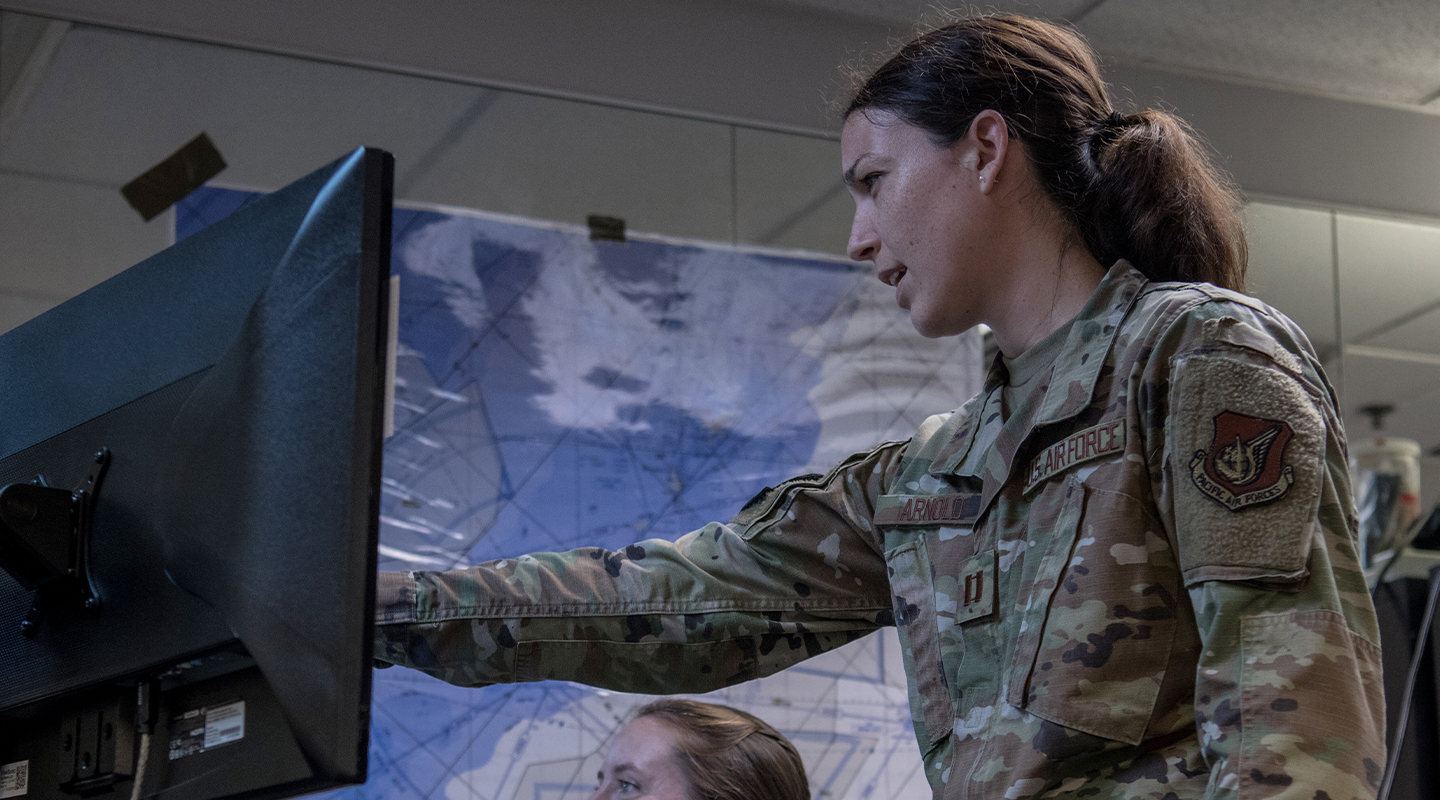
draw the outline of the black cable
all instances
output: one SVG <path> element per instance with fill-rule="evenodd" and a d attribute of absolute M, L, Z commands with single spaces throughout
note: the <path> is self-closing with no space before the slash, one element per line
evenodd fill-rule
<path fill-rule="evenodd" d="M 1376 800 L 1388 800 L 1403 744 L 1415 688 L 1440 594 L 1440 566 L 1430 570 L 1429 593 L 1408 671 L 1392 747 L 1387 759 L 1386 768 Z"/>

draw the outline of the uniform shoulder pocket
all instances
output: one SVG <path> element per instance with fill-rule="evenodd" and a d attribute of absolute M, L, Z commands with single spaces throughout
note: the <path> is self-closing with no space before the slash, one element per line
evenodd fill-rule
<path fill-rule="evenodd" d="M 880 462 L 884 460 L 881 451 L 899 448 L 905 443 L 890 441 L 881 443 L 870 450 L 850 455 L 824 473 L 811 473 L 791 478 L 774 487 L 766 487 L 750 499 L 729 523 L 742 538 L 749 539 L 759 534 L 770 523 L 784 515 L 797 496 L 806 491 L 831 491 L 836 480 L 842 479 L 842 474 L 869 460 L 876 460 L 876 470 L 884 466 Z"/>
<path fill-rule="evenodd" d="M 771 514 L 782 501 L 788 501 L 798 490 L 808 488 L 824 488 L 826 475 L 819 473 L 813 473 L 795 477 L 783 482 L 775 487 L 765 487 L 748 501 L 730 523 L 734 527 L 738 528 L 743 536 L 744 529 Z"/>

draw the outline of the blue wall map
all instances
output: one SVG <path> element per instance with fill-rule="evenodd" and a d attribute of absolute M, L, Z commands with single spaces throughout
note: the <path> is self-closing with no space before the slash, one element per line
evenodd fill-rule
<path fill-rule="evenodd" d="M 869 268 L 823 255 L 635 235 L 625 242 L 591 241 L 585 228 L 459 209 L 396 208 L 393 225 L 392 273 L 400 276 L 400 345 L 397 363 L 396 432 L 385 447 L 380 569 L 441 569 L 534 552 L 596 545 L 614 549 L 647 537 L 673 538 L 711 521 L 728 519 L 756 491 L 887 439 L 906 439 L 925 416 L 954 408 L 980 385 L 978 338 L 922 339 Z M 604 746 L 630 709 L 649 698 L 557 682 L 463 690 L 401 668 L 376 672 L 369 782 L 330 794 L 349 798 L 564 799 L 588 797 Z M 804 756 L 816 797 L 929 797 L 910 725 L 898 646 L 890 630 L 771 677 L 704 696 L 756 713 L 788 734 Z M 255 198 L 250 193 L 207 186 L 176 206 L 176 238 L 184 238 Z"/>

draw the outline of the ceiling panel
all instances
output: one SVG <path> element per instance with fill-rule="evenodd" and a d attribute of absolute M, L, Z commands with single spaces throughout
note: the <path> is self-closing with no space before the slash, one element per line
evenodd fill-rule
<path fill-rule="evenodd" d="M 937 22 L 949 14 L 969 13 L 973 7 L 985 11 L 1017 13 L 1051 19 L 1069 19 L 1094 4 L 1094 0 L 995 0 L 978 7 L 968 3 L 936 2 L 932 0 L 785 0 L 793 5 L 879 20 L 904 29 L 916 23 Z"/>
<path fill-rule="evenodd" d="M 1343 381 L 1344 399 L 1347 416 L 1363 406 L 1377 404 L 1390 404 L 1399 407 L 1406 404 L 1425 402 L 1440 386 L 1440 364 L 1430 364 L 1346 353 L 1342 370 L 1329 369 L 1332 381 Z M 1440 414 L 1436 414 L 1436 424 L 1440 426 Z"/>
<path fill-rule="evenodd" d="M 33 298 L 0 293 L 0 333 L 4 333 L 54 307 L 59 302 L 46 299 Z"/>
<path fill-rule="evenodd" d="M 1250 203 L 1245 210 L 1246 235 L 1249 247 L 1249 290 L 1258 297 L 1283 312 L 1303 328 L 1321 354 L 1333 349 L 1336 344 L 1331 237 L 1331 216 L 1329 212 L 1267 203 Z"/>
<path fill-rule="evenodd" d="M 145 223 L 114 188 L 0 171 L 0 242 L 4 242 L 3 266 L 0 272 L 0 292 L 41 301 L 59 302 L 106 279 L 168 246 L 172 237 L 169 212 Z"/>
<path fill-rule="evenodd" d="M 1370 339 L 1365 343 L 1370 346 L 1432 354 L 1440 358 L 1440 308 L 1421 315 L 1383 334 Z M 1440 406 L 1436 407 L 1436 413 L 1440 416 Z"/>
<path fill-rule="evenodd" d="M 4 98 L 12 88 L 15 82 L 20 76 L 31 53 L 44 34 L 48 23 L 45 19 L 27 15 L 4 12 L 0 12 L 0 98 Z"/>
<path fill-rule="evenodd" d="M 1440 112 L 1440 47 L 1440 4 L 1429 0 L 1180 0 L 1002 0 L 982 4 L 925 2 L 921 0 L 782 0 L 791 4 L 884 21 L 902 33 L 916 20 L 939 20 L 945 9 L 1014 12 L 1058 20 L 1073 20 L 1105 60 L 1204 74 L 1339 97 L 1413 106 L 1428 100 L 1427 110 Z"/>
<path fill-rule="evenodd" d="M 42 87 L 0 152 L 0 164 L 15 169 L 45 170 L 85 180 L 109 182 L 117 187 L 157 163 L 202 130 L 207 131 L 229 163 L 224 180 L 277 188 L 362 144 L 418 152 L 429 146 L 473 100 L 475 88 L 238 50 L 78 26 L 66 37 Z"/>
<path fill-rule="evenodd" d="M 729 126 L 515 93 L 490 93 L 497 95 L 469 125 L 458 124 L 426 141 L 427 149 L 397 154 L 397 197 L 582 224 L 590 213 L 623 217 L 630 229 L 720 241 L 731 240 L 731 142 Z"/>
<path fill-rule="evenodd" d="M 44 171 L 98 188 L 94 200 L 133 215 L 117 188 L 202 131 L 209 133 L 229 165 L 216 179 L 222 184 L 265 189 L 278 188 L 361 145 L 381 147 L 397 155 L 396 199 L 441 203 L 581 223 L 592 212 L 625 217 L 633 229 L 718 240 L 731 239 L 729 126 L 679 117 L 468 86 L 454 83 L 88 27 L 77 27 L 67 36 L 43 86 L 0 150 L 0 166 L 22 173 Z"/>
<path fill-rule="evenodd" d="M 838 142 L 767 131 L 740 129 L 736 131 L 736 192 L 739 242 L 769 246 L 802 248 L 844 254 L 854 207 L 840 177 L 841 162 Z"/>
<path fill-rule="evenodd" d="M 1440 226 L 1341 213 L 1337 218 L 1337 243 L 1340 277 L 1340 302 L 1345 342 L 1353 344 L 1372 344 L 1371 339 L 1402 316 L 1425 308 L 1440 298 Z M 1392 336 L 1390 346 L 1419 350 L 1411 344 L 1395 341 Z"/>
<path fill-rule="evenodd" d="M 1107 58 L 1231 76 L 1330 94 L 1413 104 L 1440 89 L 1440 4 L 1429 0 L 1268 0 L 1107 0 L 1084 18 L 1079 27 Z"/>

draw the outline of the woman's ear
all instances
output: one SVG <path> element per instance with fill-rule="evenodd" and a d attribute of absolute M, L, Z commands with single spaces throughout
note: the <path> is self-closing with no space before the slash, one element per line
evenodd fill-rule
<path fill-rule="evenodd" d="M 1000 177 L 1008 152 L 1009 139 L 1007 123 L 1000 113 L 992 109 L 987 109 L 980 112 L 972 121 L 967 135 L 975 149 L 975 166 L 980 190 L 984 193 L 989 193 Z"/>

